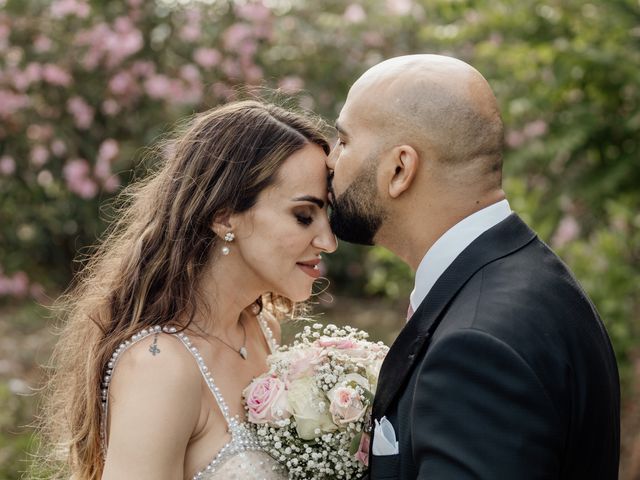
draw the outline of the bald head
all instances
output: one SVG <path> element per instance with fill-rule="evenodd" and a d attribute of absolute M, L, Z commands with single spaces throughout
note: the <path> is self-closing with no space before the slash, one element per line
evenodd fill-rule
<path fill-rule="evenodd" d="M 487 82 L 477 70 L 464 62 L 450 57 L 435 55 L 410 55 L 390 59 L 376 65 L 364 73 L 351 88 L 344 109 L 349 109 L 371 128 L 381 132 L 381 141 L 389 145 L 406 144 L 411 145 L 422 154 L 434 159 L 451 176 L 471 182 L 483 181 L 490 185 L 499 185 L 501 180 L 501 169 L 503 130 L 497 102 Z"/>

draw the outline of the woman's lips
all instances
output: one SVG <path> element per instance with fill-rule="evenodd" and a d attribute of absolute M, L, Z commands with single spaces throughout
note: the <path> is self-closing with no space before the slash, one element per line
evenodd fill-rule
<path fill-rule="evenodd" d="M 320 261 L 319 259 L 315 259 L 307 262 L 298 262 L 297 265 L 302 271 L 311 277 L 315 279 L 320 277 L 321 273 L 319 269 L 319 265 Z"/>

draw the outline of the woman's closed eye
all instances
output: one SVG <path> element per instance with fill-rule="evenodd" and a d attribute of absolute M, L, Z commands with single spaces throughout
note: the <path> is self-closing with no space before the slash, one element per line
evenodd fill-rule
<path fill-rule="evenodd" d="M 299 223 L 305 226 L 310 226 L 313 221 L 313 220 L 312 216 L 299 213 L 296 213 L 295 216 L 298 222 Z"/>

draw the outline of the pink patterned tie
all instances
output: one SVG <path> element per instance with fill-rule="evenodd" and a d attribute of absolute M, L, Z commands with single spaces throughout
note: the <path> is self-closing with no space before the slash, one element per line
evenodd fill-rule
<path fill-rule="evenodd" d="M 406 318 L 408 322 L 414 313 L 414 311 L 410 302 L 408 308 L 407 312 L 407 316 Z"/>

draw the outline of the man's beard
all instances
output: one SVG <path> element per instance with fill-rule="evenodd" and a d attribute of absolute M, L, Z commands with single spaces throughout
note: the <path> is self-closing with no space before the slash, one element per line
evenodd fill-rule
<path fill-rule="evenodd" d="M 384 212 L 378 202 L 376 186 L 376 162 L 371 162 L 366 168 L 338 198 L 335 194 L 330 180 L 329 185 L 329 190 L 333 199 L 331 204 L 330 225 L 333 232 L 339 239 L 352 243 L 366 245 L 374 245 L 374 238 L 384 220 Z"/>

